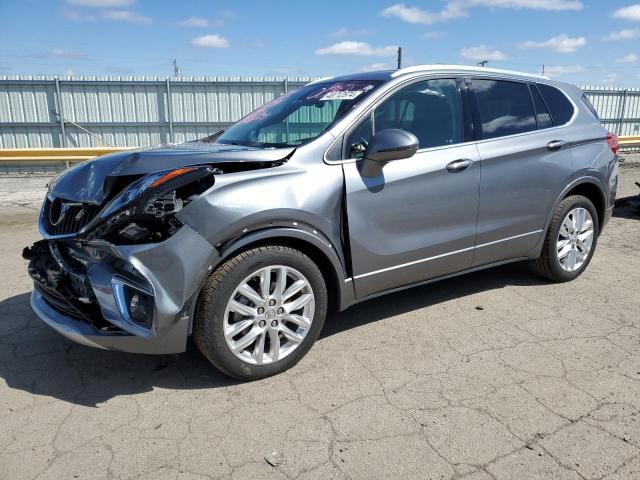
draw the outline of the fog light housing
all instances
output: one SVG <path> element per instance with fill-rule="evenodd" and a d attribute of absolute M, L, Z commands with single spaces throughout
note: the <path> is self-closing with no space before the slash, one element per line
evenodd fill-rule
<path fill-rule="evenodd" d="M 121 315 L 125 320 L 148 330 L 152 330 L 153 326 L 154 297 L 150 291 L 142 286 L 120 277 L 114 277 L 112 280 L 112 286 L 114 295 L 118 309 Z"/>

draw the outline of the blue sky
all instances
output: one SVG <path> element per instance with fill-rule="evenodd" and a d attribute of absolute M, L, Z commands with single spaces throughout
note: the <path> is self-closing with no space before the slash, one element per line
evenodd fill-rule
<path fill-rule="evenodd" d="M 546 74 L 572 83 L 612 85 L 634 87 L 640 86 L 640 3 L 627 0 L 437 0 L 304 1 L 140 0 L 0 0 L 0 75 L 74 74 L 79 75 L 168 75 L 172 72 L 171 61 L 175 57 L 184 75 L 228 75 L 323 76 L 390 67 L 395 64 L 395 46 L 403 45 L 405 64 L 434 63 L 474 64 L 481 60 L 489 60 L 489 66 L 539 73 L 544 63 Z"/>

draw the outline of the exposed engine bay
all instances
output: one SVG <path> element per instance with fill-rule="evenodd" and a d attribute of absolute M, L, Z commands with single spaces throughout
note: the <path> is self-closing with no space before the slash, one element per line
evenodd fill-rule
<path fill-rule="evenodd" d="M 154 320 L 157 310 L 154 287 L 127 256 L 157 251 L 152 258 L 159 262 L 170 262 L 161 252 L 164 247 L 153 247 L 175 236 L 184 226 L 175 215 L 213 186 L 217 175 L 275 167 L 284 164 L 294 150 L 282 152 L 272 161 L 264 161 L 264 149 L 259 160 L 252 160 L 255 149 L 193 143 L 164 148 L 114 154 L 77 165 L 52 180 L 40 213 L 40 232 L 46 238 L 23 250 L 23 257 L 29 261 L 28 272 L 34 281 L 34 291 L 47 306 L 62 315 L 84 323 L 101 332 L 112 334 L 132 334 L 152 335 L 156 326 Z M 214 249 L 208 244 L 198 249 L 202 255 L 209 255 Z M 206 242 L 200 237 L 195 239 L 177 241 L 184 246 L 190 242 Z M 202 267 L 201 260 L 194 260 L 198 268 Z M 187 269 L 183 264 L 173 270 Z"/>

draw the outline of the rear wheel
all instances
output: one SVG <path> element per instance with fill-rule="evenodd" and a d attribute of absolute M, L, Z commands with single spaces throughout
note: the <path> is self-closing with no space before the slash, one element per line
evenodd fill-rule
<path fill-rule="evenodd" d="M 218 368 L 225 373 L 236 378 L 250 380 L 262 378 L 282 372 L 296 364 L 312 346 L 321 331 L 327 311 L 327 293 L 323 276 L 316 264 L 300 251 L 280 245 L 269 245 L 245 251 L 228 260 L 211 275 L 201 293 L 194 330 L 194 339 L 202 353 Z"/>
<path fill-rule="evenodd" d="M 572 280 L 579 276 L 587 267 L 595 251 L 599 232 L 598 216 L 594 205 L 588 198 L 578 195 L 565 198 L 558 206 L 550 223 L 540 257 L 533 262 L 533 267 L 535 271 L 547 279 L 558 282 L 563 282 Z"/>

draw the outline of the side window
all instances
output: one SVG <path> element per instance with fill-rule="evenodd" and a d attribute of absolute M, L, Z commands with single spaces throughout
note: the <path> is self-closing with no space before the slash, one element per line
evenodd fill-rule
<path fill-rule="evenodd" d="M 560 126 L 568 123 L 573 116 L 574 112 L 574 107 L 565 95 L 558 88 L 543 84 L 538 84 L 539 89 L 545 102 L 549 109 L 555 125 Z"/>
<path fill-rule="evenodd" d="M 402 129 L 413 133 L 419 139 L 419 148 L 423 149 L 456 144 L 462 142 L 463 136 L 462 107 L 456 79 L 435 79 L 416 83 L 398 91 L 375 109 L 374 116 L 375 132 L 387 129 Z"/>
<path fill-rule="evenodd" d="M 413 133 L 419 139 L 419 148 L 430 148 L 454 144 L 462 142 L 463 134 L 463 129 L 461 103 L 456 79 L 435 79 L 415 83 L 398 91 L 374 109 L 373 122 L 370 116 L 366 119 L 354 130 L 347 136 L 347 153 L 350 158 L 361 158 L 372 135 L 374 126 L 376 132 L 388 129 L 402 129 Z"/>
<path fill-rule="evenodd" d="M 595 116 L 596 119 L 600 120 L 599 114 L 587 96 L 583 93 L 581 98 L 583 102 L 594 116 Z"/>
<path fill-rule="evenodd" d="M 347 138 L 347 158 L 362 158 L 367 146 L 370 141 L 373 134 L 372 129 L 371 115 L 368 115 L 366 119 L 354 130 L 349 135 Z"/>
<path fill-rule="evenodd" d="M 530 84 L 530 89 L 534 104 L 536 114 L 536 118 L 538 129 L 542 129 L 549 128 L 553 126 L 553 122 L 550 115 L 548 109 L 535 85 Z"/>
<path fill-rule="evenodd" d="M 484 139 L 488 139 L 532 131 L 537 129 L 531 95 L 527 84 L 510 81 L 474 79 L 472 83 L 479 109 Z"/>

